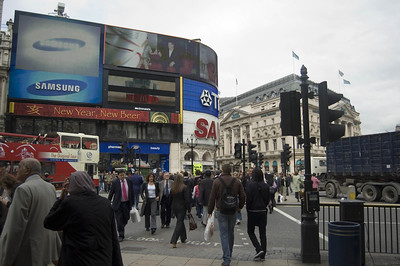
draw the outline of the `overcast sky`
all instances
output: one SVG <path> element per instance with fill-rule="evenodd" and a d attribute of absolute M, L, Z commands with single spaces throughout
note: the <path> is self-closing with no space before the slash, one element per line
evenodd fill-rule
<path fill-rule="evenodd" d="M 344 94 L 352 103 L 360 114 L 363 134 L 369 134 L 394 131 L 396 124 L 400 124 L 400 0 L 306 0 L 302 1 L 292 0 L 285 1 L 257 0 L 244 1 L 230 0 L 204 0 L 200 1 L 186 0 L 110 0 L 64 0 L 66 13 L 73 19 L 88 21 L 170 35 L 190 39 L 200 38 L 202 42 L 215 50 L 218 56 L 219 89 L 221 97 L 235 96 L 292 73 L 300 74 L 300 69 L 303 64 L 307 67 L 309 79 L 315 82 L 327 81 L 330 89 Z M 3 8 L 2 29 L 11 17 L 14 21 L 14 11 L 19 10 L 43 14 L 47 14 L 56 9 L 58 1 L 48 0 L 33 1 L 25 0 L 4 0 Z M 299 56 L 299 60 L 292 58 L 292 50 Z M 350 85 L 343 85 L 343 78 L 350 81 Z M 340 79 L 339 70 L 345 75 Z"/>

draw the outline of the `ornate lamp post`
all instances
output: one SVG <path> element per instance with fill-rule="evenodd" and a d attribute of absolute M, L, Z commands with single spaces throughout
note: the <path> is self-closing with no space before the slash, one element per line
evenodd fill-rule
<path fill-rule="evenodd" d="M 193 153 L 194 148 L 198 145 L 198 141 L 196 137 L 196 140 L 195 137 L 192 133 L 190 136 L 190 141 L 188 137 L 186 141 L 187 146 L 191 149 L 191 171 L 193 175 L 194 164 L 193 166 L 193 158 L 194 160 L 193 156 L 194 152 Z"/>

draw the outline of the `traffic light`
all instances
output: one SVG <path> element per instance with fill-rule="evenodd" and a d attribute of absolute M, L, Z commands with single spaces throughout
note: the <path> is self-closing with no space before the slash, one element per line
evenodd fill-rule
<path fill-rule="evenodd" d="M 286 164 L 288 164 L 289 160 L 290 162 L 291 154 L 291 150 L 290 152 L 291 147 L 287 144 L 285 144 L 284 147 L 284 152 L 283 150 L 284 156 L 284 161 L 282 161 Z"/>
<path fill-rule="evenodd" d="M 242 144 L 240 143 L 235 143 L 234 150 L 234 157 L 237 159 L 241 159 L 242 157 Z"/>
<path fill-rule="evenodd" d="M 120 144 L 119 142 L 119 148 L 118 148 L 120 151 L 121 156 L 122 154 L 122 162 L 125 162 L 126 160 L 126 142 L 121 142 Z"/>
<path fill-rule="evenodd" d="M 256 165 L 257 161 L 257 152 L 256 150 L 252 150 L 257 146 L 253 144 L 251 144 L 251 141 L 248 142 L 248 147 L 249 161 L 255 163 Z"/>
<path fill-rule="evenodd" d="M 260 153 L 258 155 L 258 166 L 261 167 L 262 167 L 263 163 L 263 155 L 264 154 Z"/>
<path fill-rule="evenodd" d="M 301 96 L 299 92 L 295 91 L 291 91 L 287 92 L 282 92 L 280 95 L 280 104 L 279 106 L 281 114 L 281 121 L 280 125 L 282 133 L 282 136 L 296 136 L 301 135 L 301 127 L 300 104 L 300 100 Z"/>
<path fill-rule="evenodd" d="M 345 132 L 345 125 L 334 124 L 330 123 L 344 115 L 344 112 L 340 110 L 333 110 L 329 109 L 329 106 L 339 101 L 343 98 L 343 94 L 338 94 L 331 91 L 327 89 L 327 82 L 325 81 L 318 84 L 319 92 L 319 108 L 320 128 L 321 146 L 326 146 L 330 143 L 344 136 Z"/>
<path fill-rule="evenodd" d="M 129 162 L 132 163 L 134 162 L 135 158 L 135 150 L 133 147 L 129 149 Z"/>

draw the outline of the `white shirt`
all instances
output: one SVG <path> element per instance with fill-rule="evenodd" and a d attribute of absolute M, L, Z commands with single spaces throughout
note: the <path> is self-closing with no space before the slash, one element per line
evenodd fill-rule
<path fill-rule="evenodd" d="M 156 198 L 156 191 L 155 184 L 152 185 L 148 184 L 148 197 L 151 198 Z"/>

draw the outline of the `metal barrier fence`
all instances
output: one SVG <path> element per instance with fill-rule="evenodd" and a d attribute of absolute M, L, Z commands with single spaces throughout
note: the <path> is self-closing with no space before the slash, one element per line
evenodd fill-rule
<path fill-rule="evenodd" d="M 390 204 L 368 203 L 364 203 L 364 220 L 365 242 L 365 252 L 372 253 L 379 253 L 400 254 L 399 232 L 400 230 L 400 204 Z M 324 203 L 320 202 L 320 210 L 317 214 L 317 221 L 319 225 L 320 237 L 320 248 L 323 250 L 328 250 L 328 223 L 331 222 L 340 220 L 340 205 L 338 202 L 330 203 Z"/>

